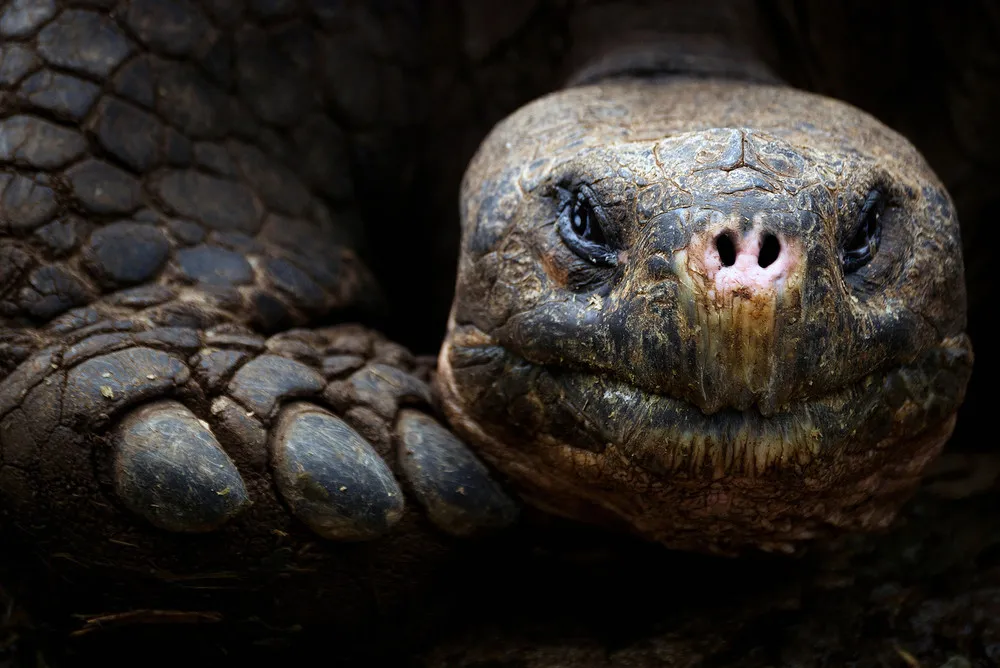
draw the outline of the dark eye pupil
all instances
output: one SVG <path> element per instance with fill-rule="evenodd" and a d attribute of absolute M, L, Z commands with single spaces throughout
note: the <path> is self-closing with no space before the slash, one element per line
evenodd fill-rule
<path fill-rule="evenodd" d="M 590 203 L 583 199 L 579 199 L 574 202 L 570 211 L 570 227 L 572 232 L 582 240 L 597 244 L 607 245 L 602 228 Z"/>
<path fill-rule="evenodd" d="M 591 220 L 593 214 L 589 206 L 579 201 L 573 208 L 571 222 L 573 232 L 584 238 L 588 238 L 591 236 L 592 224 Z"/>
<path fill-rule="evenodd" d="M 881 234 L 881 218 L 884 206 L 882 195 L 879 191 L 872 191 L 867 197 L 862 210 L 862 219 L 855 235 L 846 245 L 844 252 L 844 268 L 847 273 L 855 271 L 871 261 L 878 248 Z"/>
<path fill-rule="evenodd" d="M 863 224 L 859 230 L 859 232 L 855 237 L 849 250 L 868 251 L 877 233 L 878 229 L 879 214 L 876 212 L 869 212 L 865 217 Z"/>
<path fill-rule="evenodd" d="M 876 236 L 881 215 L 881 211 L 872 211 L 867 214 L 866 219 L 866 236 L 869 243 Z"/>

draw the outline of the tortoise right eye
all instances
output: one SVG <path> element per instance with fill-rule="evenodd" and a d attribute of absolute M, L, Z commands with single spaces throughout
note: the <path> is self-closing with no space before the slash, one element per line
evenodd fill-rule
<path fill-rule="evenodd" d="M 568 247 L 582 259 L 599 266 L 614 266 L 617 262 L 617 255 L 611 248 L 604 233 L 603 218 L 595 197 L 589 190 L 581 187 L 568 200 L 560 213 L 557 227 L 561 237 Z"/>

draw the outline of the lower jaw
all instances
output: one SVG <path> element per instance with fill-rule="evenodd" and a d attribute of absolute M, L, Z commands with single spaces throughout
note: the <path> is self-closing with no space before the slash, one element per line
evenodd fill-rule
<path fill-rule="evenodd" d="M 503 475 L 527 503 L 558 516 L 634 533 L 672 548 L 734 555 L 748 548 L 791 553 L 813 540 L 847 532 L 881 530 L 889 525 L 900 507 L 918 487 L 922 471 L 939 453 L 951 434 L 969 372 L 968 359 L 959 358 L 951 376 L 958 395 L 935 397 L 932 386 L 921 407 L 911 399 L 884 404 L 835 438 L 821 438 L 809 444 L 797 436 L 776 443 L 744 438 L 721 443 L 710 438 L 692 439 L 676 426 L 661 430 L 655 438 L 636 437 L 650 430 L 627 415 L 617 421 L 622 434 L 632 419 L 632 438 L 612 438 L 588 450 L 566 444 L 573 424 L 563 423 L 562 428 L 520 423 L 485 413 L 467 399 L 471 392 L 451 364 L 451 339 L 441 351 L 439 381 L 445 412 L 458 434 Z M 894 377 L 917 369 L 908 367 L 885 374 L 886 388 Z M 962 336 L 958 346 L 941 348 L 944 357 L 968 344 Z M 940 378 L 940 369 L 926 376 L 928 385 Z M 613 432 L 613 419 L 604 418 L 601 426 Z"/>

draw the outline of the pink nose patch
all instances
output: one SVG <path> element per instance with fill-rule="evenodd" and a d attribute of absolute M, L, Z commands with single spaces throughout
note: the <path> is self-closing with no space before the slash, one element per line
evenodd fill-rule
<path fill-rule="evenodd" d="M 732 231 L 723 232 L 716 237 L 714 243 L 705 244 L 704 269 L 709 285 L 714 285 L 717 297 L 734 294 L 747 298 L 780 292 L 787 278 L 800 260 L 798 249 L 790 247 L 774 234 L 754 230 L 741 239 Z"/>

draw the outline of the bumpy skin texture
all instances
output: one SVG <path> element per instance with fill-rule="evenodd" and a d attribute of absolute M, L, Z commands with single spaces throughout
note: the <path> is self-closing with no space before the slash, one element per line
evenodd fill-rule
<path fill-rule="evenodd" d="M 22 544 L 56 570 L 83 567 L 82 580 L 111 567 L 114 580 L 190 590 L 218 580 L 234 591 L 279 586 L 280 596 L 261 596 L 259 613 L 275 608 L 350 618 L 372 603 L 378 563 L 406 564 L 410 554 L 434 554 L 446 534 L 464 535 L 510 522 L 515 509 L 473 455 L 435 419 L 429 364 L 372 330 L 342 322 L 379 308 L 379 290 L 356 252 L 360 234 L 355 196 L 376 182 L 402 190 L 412 131 L 421 111 L 404 98 L 413 81 L 414 9 L 402 2 L 376 17 L 362 3 L 327 5 L 150 0 L 79 7 L 47 0 L 16 0 L 0 10 L 0 286 L 0 519 L 7 545 Z M 395 528 L 395 538 L 377 548 L 316 549 L 324 540 L 354 542 L 381 537 Z M 378 163 L 395 150 L 394 170 Z"/>
<path fill-rule="evenodd" d="M 872 118 L 845 104 L 786 88 L 722 81 L 652 79 L 569 89 L 529 104 L 498 126 L 483 145 L 466 174 L 463 190 L 463 241 L 455 304 L 439 368 L 449 419 L 532 503 L 561 515 L 626 528 L 674 547 L 729 552 L 749 546 L 793 552 L 799 542 L 835 531 L 885 527 L 951 433 L 971 369 L 958 224 L 948 195 L 912 145 Z M 574 253 L 570 219 L 582 200 L 601 238 L 597 254 Z M 845 269 L 845 251 L 867 223 L 882 229 L 873 258 L 858 269 Z M 885 207 L 872 223 L 864 203 L 882 199 Z M 728 239 L 735 258 L 727 260 L 719 239 Z M 763 248 L 770 236 L 775 258 L 765 261 Z"/>

